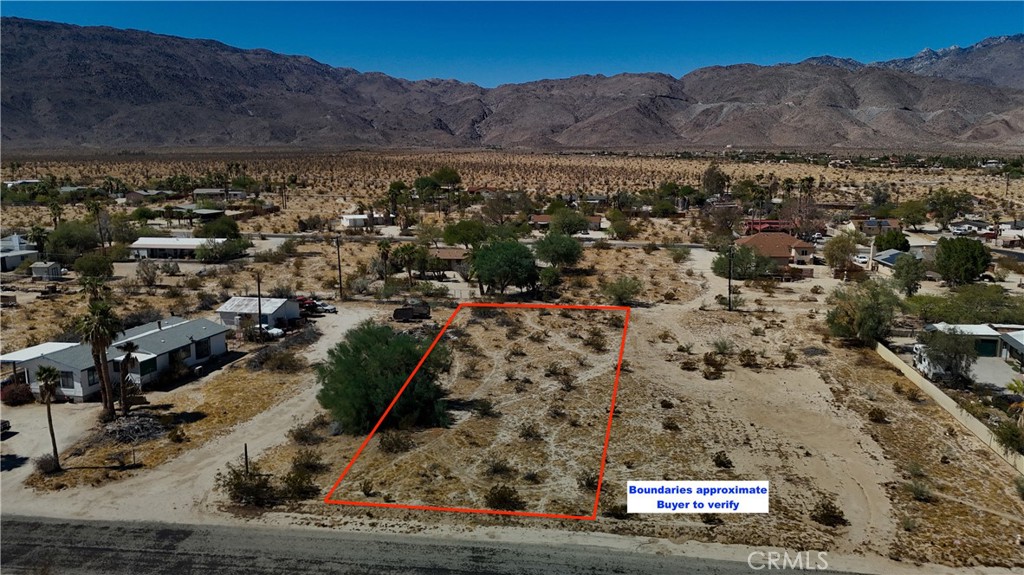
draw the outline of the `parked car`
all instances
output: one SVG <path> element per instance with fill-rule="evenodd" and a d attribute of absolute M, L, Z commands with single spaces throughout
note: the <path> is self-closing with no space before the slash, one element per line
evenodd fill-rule
<path fill-rule="evenodd" d="M 853 259 L 854 263 L 855 263 L 859 265 L 867 265 L 868 261 L 869 261 L 868 256 L 864 255 L 856 255 Z"/>
<path fill-rule="evenodd" d="M 261 324 L 261 328 L 262 332 L 270 337 L 275 339 L 280 338 L 284 336 L 284 332 L 281 328 L 271 327 L 266 324 Z"/>
<path fill-rule="evenodd" d="M 324 302 L 316 301 L 317 311 L 321 313 L 337 313 L 337 309 L 334 305 L 330 304 Z"/>

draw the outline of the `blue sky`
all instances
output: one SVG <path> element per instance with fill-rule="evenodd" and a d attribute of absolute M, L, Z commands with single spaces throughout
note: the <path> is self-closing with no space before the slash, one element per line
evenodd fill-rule
<path fill-rule="evenodd" d="M 264 48 L 287 54 L 304 54 L 324 63 L 411 79 L 454 78 L 486 86 L 583 74 L 614 74 L 624 72 L 664 72 L 677 77 L 702 66 L 747 63 L 770 65 L 825 54 L 853 58 L 866 62 L 910 56 L 926 47 L 967 46 L 989 36 L 1024 33 L 1024 2 L 719 2 L 590 3 L 586 2 L 477 2 L 367 3 L 329 2 L 288 3 L 268 2 L 20 2 L 3 0 L 0 14 L 84 25 L 105 25 L 186 37 L 215 39 L 240 48 Z"/>

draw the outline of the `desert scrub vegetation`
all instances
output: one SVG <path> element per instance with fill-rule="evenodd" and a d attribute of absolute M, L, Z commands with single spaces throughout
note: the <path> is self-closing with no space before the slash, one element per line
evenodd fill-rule
<path fill-rule="evenodd" d="M 514 487 L 503 484 L 492 486 L 485 496 L 485 501 L 488 508 L 497 510 L 510 511 L 519 511 L 525 509 L 526 503 L 519 493 Z"/>
<path fill-rule="evenodd" d="M 845 526 L 850 524 L 846 518 L 844 513 L 838 506 L 832 498 L 827 497 L 823 497 L 815 506 L 810 515 L 811 519 L 820 524 L 831 527 Z"/>
<path fill-rule="evenodd" d="M 386 453 L 395 454 L 410 451 L 415 445 L 410 433 L 406 431 L 389 430 L 382 433 L 379 442 L 380 449 Z"/>

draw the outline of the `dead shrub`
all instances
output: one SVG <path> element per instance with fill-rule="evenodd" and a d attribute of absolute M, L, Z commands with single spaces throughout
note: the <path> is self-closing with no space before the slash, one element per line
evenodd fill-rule
<path fill-rule="evenodd" d="M 819 501 L 811 513 L 811 519 L 821 524 L 831 527 L 850 525 L 845 516 L 843 512 L 832 499 L 826 497 Z"/>
<path fill-rule="evenodd" d="M 386 453 L 395 454 L 405 452 L 411 450 L 415 445 L 410 433 L 403 431 L 398 431 L 390 430 L 384 432 L 381 436 L 379 443 L 380 449 Z"/>
<path fill-rule="evenodd" d="M 516 474 L 516 469 L 505 459 L 500 459 L 496 458 L 488 461 L 486 465 L 485 475 L 491 477 L 497 476 L 506 477 L 510 477 Z"/>
<path fill-rule="evenodd" d="M 317 474 L 326 471 L 328 467 L 319 452 L 312 449 L 300 449 L 293 458 L 291 464 L 292 470 L 309 474 Z"/>
<path fill-rule="evenodd" d="M 543 439 L 543 433 L 537 424 L 533 423 L 525 423 L 520 426 L 519 433 L 519 438 L 529 441 L 539 441 Z"/>
<path fill-rule="evenodd" d="M 53 474 L 61 469 L 58 460 L 51 454 L 44 454 L 34 459 L 33 462 L 35 468 L 38 473 L 45 475 Z"/>
<path fill-rule="evenodd" d="M 497 510 L 510 511 L 516 511 L 524 509 L 527 505 L 514 487 L 501 484 L 492 487 L 485 496 L 485 501 L 488 508 Z"/>
<path fill-rule="evenodd" d="M 733 468 L 733 463 L 725 451 L 719 451 L 714 454 L 713 458 L 713 462 L 715 466 L 721 469 L 729 469 Z"/>

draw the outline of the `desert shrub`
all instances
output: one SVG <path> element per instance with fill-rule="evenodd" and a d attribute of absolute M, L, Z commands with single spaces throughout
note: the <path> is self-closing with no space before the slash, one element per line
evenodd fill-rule
<path fill-rule="evenodd" d="M 751 334 L 752 336 L 761 337 L 765 335 L 765 329 L 762 327 L 755 327 L 751 329 Z"/>
<path fill-rule="evenodd" d="M 1024 500 L 1024 477 L 1017 477 L 1014 482 L 1017 493 L 1022 500 Z"/>
<path fill-rule="evenodd" d="M 548 416 L 554 419 L 559 419 L 564 418 L 567 414 L 565 410 L 560 406 L 551 406 L 547 412 Z"/>
<path fill-rule="evenodd" d="M 883 424 L 888 422 L 887 415 L 886 411 L 878 407 L 874 407 L 869 410 L 868 415 L 869 420 L 874 423 L 878 423 Z"/>
<path fill-rule="evenodd" d="M 688 358 L 682 360 L 680 364 L 681 369 L 688 371 L 696 371 L 699 367 L 697 360 Z"/>
<path fill-rule="evenodd" d="M 712 342 L 712 347 L 717 354 L 724 355 L 730 355 L 733 351 L 735 347 L 734 343 L 727 339 L 722 338 L 716 340 Z"/>
<path fill-rule="evenodd" d="M 706 525 L 716 526 L 724 524 L 724 522 L 719 515 L 711 513 L 701 513 L 699 516 L 702 523 Z"/>
<path fill-rule="evenodd" d="M 184 293 L 182 289 L 178 286 L 168 286 L 164 291 L 164 297 L 172 299 L 175 299 L 183 297 Z"/>
<path fill-rule="evenodd" d="M 539 441 L 543 439 L 543 434 L 539 427 L 534 423 L 525 423 L 520 426 L 519 433 L 519 438 L 529 441 Z"/>
<path fill-rule="evenodd" d="M 583 341 L 583 344 L 597 352 L 603 352 L 608 349 L 607 340 L 603 332 L 598 328 L 590 328 L 586 336 Z"/>
<path fill-rule="evenodd" d="M 599 484 L 599 477 L 597 472 L 586 472 L 577 476 L 577 484 L 581 490 L 596 492 Z"/>
<path fill-rule="evenodd" d="M 527 505 L 514 487 L 501 484 L 492 487 L 485 496 L 485 501 L 488 508 L 507 511 L 516 511 L 524 509 Z"/>
<path fill-rule="evenodd" d="M 928 502 L 932 501 L 934 497 L 929 487 L 924 483 L 917 481 L 912 481 L 906 485 L 907 490 L 916 501 L 924 502 Z"/>
<path fill-rule="evenodd" d="M 680 264 L 685 262 L 689 260 L 691 256 L 691 249 L 684 247 L 678 247 L 672 248 L 669 251 L 673 263 Z"/>
<path fill-rule="evenodd" d="M 297 425 L 288 431 L 287 435 L 291 440 L 300 445 L 314 445 L 323 441 L 323 437 L 317 432 L 318 425 L 315 421 Z"/>
<path fill-rule="evenodd" d="M 230 500 L 235 503 L 259 507 L 271 507 L 277 502 L 279 495 L 271 482 L 269 474 L 263 473 L 259 465 L 255 462 L 250 462 L 248 473 L 243 462 L 233 463 L 228 462 L 226 471 L 218 472 L 215 477 L 215 482 L 217 489 L 225 493 Z"/>
<path fill-rule="evenodd" d="M 315 484 L 311 473 L 292 468 L 282 479 L 282 487 L 279 493 L 283 498 L 296 501 L 310 499 L 317 497 L 320 493 L 320 488 Z"/>
<path fill-rule="evenodd" d="M 713 458 L 713 462 L 716 467 L 723 469 L 729 469 L 733 468 L 733 463 L 725 451 L 719 451 L 714 454 Z"/>
<path fill-rule="evenodd" d="M 664 430 L 671 431 L 680 431 L 680 427 L 676 419 L 672 417 L 668 417 L 663 420 L 662 426 Z"/>
<path fill-rule="evenodd" d="M 362 481 L 360 485 L 360 489 L 364 496 L 368 497 L 372 497 L 376 494 L 373 489 L 373 484 L 372 480 L 367 479 Z"/>
<path fill-rule="evenodd" d="M 600 239 L 592 243 L 592 247 L 599 250 L 607 250 L 612 248 L 611 243 L 604 239 Z"/>
<path fill-rule="evenodd" d="M 576 382 L 575 377 L 567 373 L 557 376 L 557 380 L 560 384 L 561 389 L 566 392 L 572 391 L 576 389 Z"/>
<path fill-rule="evenodd" d="M 702 374 L 705 379 L 712 380 L 716 380 L 722 378 L 723 372 L 720 368 L 716 368 L 711 366 L 705 366 L 702 370 Z"/>
<path fill-rule="evenodd" d="M 918 462 L 913 460 L 906 463 L 906 470 L 909 475 L 914 478 L 922 478 L 926 476 L 925 472 L 922 465 Z"/>
<path fill-rule="evenodd" d="M 29 385 L 21 382 L 14 382 L 0 388 L 0 400 L 5 405 L 12 407 L 35 402 L 35 398 L 32 393 Z"/>
<path fill-rule="evenodd" d="M 914 402 L 918 402 L 922 400 L 922 394 L 919 388 L 912 386 L 905 389 L 904 395 L 909 401 Z"/>
<path fill-rule="evenodd" d="M 692 343 L 687 343 L 685 344 L 681 344 L 677 345 L 676 350 L 678 352 L 690 354 L 692 351 L 694 344 Z"/>
<path fill-rule="evenodd" d="M 494 408 L 494 404 L 489 400 L 485 399 L 481 399 L 474 402 L 473 409 L 476 414 L 481 417 L 498 418 L 501 414 Z"/>
<path fill-rule="evenodd" d="M 268 347 L 262 351 L 253 355 L 251 359 L 247 362 L 247 368 L 258 371 L 262 369 L 279 372 L 295 372 L 305 368 L 305 361 L 297 355 L 294 351 L 277 347 Z"/>
<path fill-rule="evenodd" d="M 313 449 L 300 449 L 293 458 L 291 464 L 292 470 L 309 474 L 316 474 L 327 470 L 328 466 L 324 461 L 320 453 Z"/>
<path fill-rule="evenodd" d="M 619 520 L 628 520 L 630 517 L 627 511 L 627 506 L 624 504 L 614 504 L 606 507 L 602 514 L 603 516 Z"/>
<path fill-rule="evenodd" d="M 797 354 L 792 350 L 786 350 L 784 353 L 784 367 L 792 367 L 795 365 L 798 358 Z"/>
<path fill-rule="evenodd" d="M 410 433 L 402 431 L 396 431 L 390 430 L 384 432 L 381 436 L 379 443 L 380 449 L 386 453 L 394 454 L 408 451 L 412 449 L 415 445 Z"/>
<path fill-rule="evenodd" d="M 215 305 L 219 303 L 219 300 L 217 296 L 211 293 L 203 291 L 196 294 L 197 304 L 197 309 L 201 311 L 211 310 Z"/>
<path fill-rule="evenodd" d="M 752 350 L 748 349 L 745 349 L 740 352 L 738 356 L 739 362 L 743 367 L 753 368 L 758 366 L 758 362 L 756 353 Z"/>
<path fill-rule="evenodd" d="M 624 318 L 622 315 L 615 314 L 609 315 L 606 321 L 609 326 L 620 329 L 624 327 Z"/>
<path fill-rule="evenodd" d="M 1016 452 L 1024 455 L 1024 431 L 1011 421 L 1003 421 L 992 431 L 1000 445 L 1008 452 Z"/>
<path fill-rule="evenodd" d="M 655 251 L 659 250 L 660 248 L 655 242 L 649 242 L 642 247 L 645 254 L 650 254 Z"/>
<path fill-rule="evenodd" d="M 822 498 L 816 505 L 811 514 L 811 519 L 818 523 L 832 527 L 849 525 L 849 521 L 845 517 L 843 512 L 831 498 Z"/>
<path fill-rule="evenodd" d="M 661 401 L 660 399 L 660 406 L 664 409 L 671 409 L 674 407 L 674 403 L 670 400 L 666 399 L 662 399 Z"/>
<path fill-rule="evenodd" d="M 721 371 L 726 366 L 726 360 L 724 356 L 714 352 L 706 352 L 703 357 L 703 362 L 707 367 Z"/>
<path fill-rule="evenodd" d="M 529 471 L 523 474 L 523 480 L 533 484 L 539 484 L 543 482 L 540 472 L 536 471 Z"/>
<path fill-rule="evenodd" d="M 38 473 L 46 475 L 54 473 L 61 469 L 59 462 L 51 453 L 42 455 L 34 459 L 33 462 L 35 468 Z"/>
<path fill-rule="evenodd" d="M 189 441 L 187 434 L 181 426 L 174 426 L 168 433 L 167 437 L 171 442 L 176 443 L 183 443 Z"/>
<path fill-rule="evenodd" d="M 621 277 L 603 286 L 602 291 L 611 301 L 615 305 L 621 306 L 626 305 L 633 301 L 643 291 L 643 285 L 641 281 L 635 277 Z"/>
<path fill-rule="evenodd" d="M 485 475 L 490 476 L 496 476 L 509 477 L 515 474 L 516 472 L 515 468 L 505 459 L 494 458 L 488 461 L 486 465 Z"/>

